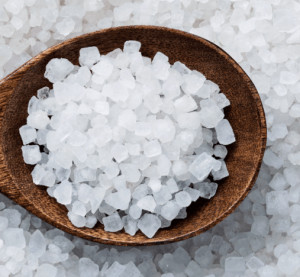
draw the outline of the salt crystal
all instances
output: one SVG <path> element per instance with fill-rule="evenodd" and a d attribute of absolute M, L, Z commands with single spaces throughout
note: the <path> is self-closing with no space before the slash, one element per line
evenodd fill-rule
<path fill-rule="evenodd" d="M 37 258 L 41 257 L 45 252 L 46 250 L 46 241 L 43 234 L 38 230 L 37 230 L 31 235 L 28 246 L 29 253 L 33 255 Z"/>
<path fill-rule="evenodd" d="M 229 257 L 225 259 L 225 272 L 240 273 L 240 274 L 244 272 L 246 268 L 245 267 L 245 261 L 243 257 Z"/>
<path fill-rule="evenodd" d="M 161 216 L 168 220 L 172 220 L 178 215 L 180 208 L 180 206 L 176 202 L 170 201 L 169 201 L 162 207 L 161 212 Z"/>
<path fill-rule="evenodd" d="M 57 185 L 54 191 L 54 196 L 59 203 L 64 204 L 69 204 L 71 203 L 72 191 L 72 185 L 71 183 L 67 181 L 64 181 Z"/>
<path fill-rule="evenodd" d="M 20 135 L 22 139 L 23 145 L 25 145 L 35 141 L 37 137 L 37 134 L 35 129 L 27 125 L 23 125 L 19 130 Z"/>
<path fill-rule="evenodd" d="M 61 21 L 57 22 L 55 26 L 58 32 L 59 33 L 64 36 L 66 36 L 70 34 L 74 29 L 75 27 L 75 23 L 73 19 L 68 17 L 69 18 L 63 18 Z"/>
<path fill-rule="evenodd" d="M 91 70 L 95 73 L 101 76 L 106 79 L 112 74 L 113 70 L 113 66 L 111 62 L 107 59 L 100 59 L 100 61 L 96 63 L 96 64 L 91 67 Z"/>
<path fill-rule="evenodd" d="M 125 210 L 127 209 L 131 198 L 131 194 L 129 189 L 123 188 L 125 189 L 120 189 L 119 191 L 109 194 L 105 199 L 106 203 L 115 208 L 116 209 Z"/>
<path fill-rule="evenodd" d="M 93 46 L 89 47 L 81 48 L 79 52 L 79 62 L 82 66 L 86 66 L 91 67 L 95 64 L 100 61 L 100 53 L 97 47 Z"/>
<path fill-rule="evenodd" d="M 149 211 L 153 213 L 155 209 L 156 205 L 156 203 L 153 197 L 153 196 L 148 195 L 144 197 L 139 200 L 138 199 L 137 206 L 140 208 L 144 210 Z"/>
<path fill-rule="evenodd" d="M 49 125 L 50 120 L 46 113 L 42 111 L 37 111 L 32 113 L 28 116 L 27 121 L 28 126 L 33 127 L 31 128 L 41 129 L 45 129 L 47 125 L 48 123 Z"/>
<path fill-rule="evenodd" d="M 170 119 L 166 117 L 167 118 L 163 119 L 156 120 L 154 124 L 153 125 L 153 132 L 154 136 L 158 139 L 163 143 L 165 143 L 173 140 L 175 136 L 176 130 L 174 124 Z"/>
<path fill-rule="evenodd" d="M 256 235 L 267 236 L 267 235 L 269 232 L 269 225 L 268 218 L 265 216 L 256 216 L 254 217 L 254 221 L 252 224 L 251 228 L 251 232 Z"/>
<path fill-rule="evenodd" d="M 160 143 L 157 140 L 153 140 L 145 143 L 143 149 L 144 147 L 144 153 L 146 157 L 154 157 L 160 155 L 162 151 Z"/>
<path fill-rule="evenodd" d="M 180 112 L 189 112 L 193 111 L 197 109 L 197 104 L 193 98 L 191 96 L 187 95 L 183 95 L 182 97 L 178 98 L 174 101 L 174 105 L 177 111 L 178 110 Z"/>
<path fill-rule="evenodd" d="M 23 230 L 19 228 L 7 228 L 3 233 L 3 239 L 6 246 L 9 247 L 24 248 L 26 245 L 26 243 Z"/>
<path fill-rule="evenodd" d="M 202 182 L 204 183 L 200 183 L 194 184 L 194 186 L 200 193 L 200 197 L 207 199 L 208 199 L 212 198 L 215 194 L 218 186 L 217 183 L 209 182 Z"/>
<path fill-rule="evenodd" d="M 188 207 L 191 203 L 192 200 L 190 195 L 189 193 L 185 191 L 182 191 L 175 194 L 175 200 L 177 204 L 181 207 Z"/>
<path fill-rule="evenodd" d="M 189 167 L 189 172 L 190 172 L 198 179 L 196 180 L 203 181 L 208 176 L 213 169 L 216 170 L 220 169 L 222 163 L 216 160 L 212 157 L 206 153 L 203 153 L 197 157 Z"/>
<path fill-rule="evenodd" d="M 84 216 L 86 215 L 86 209 L 85 205 L 81 202 L 79 201 L 75 201 L 74 203 L 73 201 L 72 208 L 72 212 L 77 215 Z"/>
<path fill-rule="evenodd" d="M 128 109 L 129 110 L 125 110 L 119 114 L 118 122 L 119 126 L 123 127 L 128 130 L 131 131 L 133 131 L 135 129 L 136 119 L 136 115 L 133 111 Z"/>
<path fill-rule="evenodd" d="M 282 71 L 280 74 L 280 82 L 281 84 L 290 85 L 295 84 L 299 79 L 299 78 L 296 73 L 286 71 Z"/>
<path fill-rule="evenodd" d="M 161 222 L 157 216 L 150 214 L 145 213 L 143 216 L 138 222 L 138 227 L 148 238 L 152 238 L 161 226 Z"/>
<path fill-rule="evenodd" d="M 124 145 L 120 144 L 115 144 L 111 149 L 111 153 L 112 155 L 118 163 L 120 163 L 125 160 L 129 157 L 127 148 Z"/>
<path fill-rule="evenodd" d="M 120 166 L 119 166 L 122 173 L 125 177 L 128 182 L 137 182 L 140 178 L 141 174 L 136 165 L 131 164 L 127 164 L 123 163 L 124 164 L 120 164 Z"/>
<path fill-rule="evenodd" d="M 300 260 L 299 256 L 294 254 L 289 250 L 287 252 L 282 255 L 278 258 L 278 267 L 280 272 L 286 275 L 292 275 L 296 273 L 299 268 Z"/>
<path fill-rule="evenodd" d="M 246 262 L 246 266 L 252 271 L 255 272 L 260 268 L 265 265 L 264 264 L 259 258 L 258 258 L 254 256 L 252 257 Z"/>
<path fill-rule="evenodd" d="M 287 215 L 288 211 L 288 203 L 287 201 L 288 195 L 287 191 L 271 191 L 266 194 L 266 202 L 267 214 L 270 215 Z"/>
<path fill-rule="evenodd" d="M 131 205 L 129 209 L 129 212 L 128 212 L 130 216 L 134 219 L 139 219 L 142 213 L 142 209 L 135 204 L 133 205 Z"/>
<path fill-rule="evenodd" d="M 31 165 L 38 163 L 41 159 L 41 154 L 38 146 L 36 145 L 30 145 L 26 146 L 22 146 L 22 152 L 25 163 L 29 164 L 33 164 Z"/>
<path fill-rule="evenodd" d="M 103 218 L 103 223 L 105 231 L 114 232 L 116 232 L 122 229 L 123 227 L 123 223 L 118 213 L 115 213 L 111 215 Z"/>
<path fill-rule="evenodd" d="M 123 225 L 124 223 L 124 228 L 125 232 L 132 236 L 134 236 L 138 229 L 137 228 L 137 221 L 131 218 L 129 217 L 131 216 L 124 216 L 123 218 L 122 216 Z"/>
<path fill-rule="evenodd" d="M 161 188 L 161 181 L 157 179 L 150 179 L 148 185 L 152 190 L 154 192 L 158 192 Z"/>
<path fill-rule="evenodd" d="M 132 53 L 137 52 L 139 51 L 141 47 L 141 43 L 139 41 L 129 40 L 124 43 L 124 52 L 127 53 Z"/>
<path fill-rule="evenodd" d="M 58 59 L 57 58 L 53 59 L 48 63 L 46 67 L 45 78 L 47 78 L 50 82 L 54 83 L 58 82 L 62 80 L 73 70 L 74 66 L 71 62 L 66 59 L 62 58 Z"/>
<path fill-rule="evenodd" d="M 45 263 L 41 265 L 40 265 L 37 270 L 35 276 L 36 277 L 49 277 L 56 276 L 57 272 L 57 268 L 51 264 Z"/>
<path fill-rule="evenodd" d="M 231 126 L 227 119 L 224 119 L 220 121 L 216 127 L 216 132 L 218 140 L 220 144 L 227 145 L 232 143 L 235 141 L 235 137 Z"/>

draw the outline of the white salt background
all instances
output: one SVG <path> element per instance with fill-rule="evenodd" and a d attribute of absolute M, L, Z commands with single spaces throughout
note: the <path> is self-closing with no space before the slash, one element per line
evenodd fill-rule
<path fill-rule="evenodd" d="M 268 128 L 268 145 L 261 171 L 255 186 L 249 195 L 236 211 L 212 229 L 197 237 L 174 244 L 140 248 L 112 247 L 89 242 L 66 234 L 44 223 L 1 195 L 0 212 L 0 276 L 52 277 L 87 276 L 162 276 L 166 277 L 179 276 L 197 277 L 238 276 L 259 276 L 263 277 L 300 276 L 300 120 L 300 1 L 284 0 L 242 0 L 238 1 L 220 0 L 186 0 L 144 1 L 112 0 L 107 1 L 87 0 L 83 1 L 27 0 L 0 0 L 0 78 L 4 77 L 33 56 L 50 46 L 77 35 L 113 26 L 139 24 L 161 25 L 185 30 L 208 39 L 225 49 L 244 69 L 253 80 L 261 96 L 266 113 Z"/>

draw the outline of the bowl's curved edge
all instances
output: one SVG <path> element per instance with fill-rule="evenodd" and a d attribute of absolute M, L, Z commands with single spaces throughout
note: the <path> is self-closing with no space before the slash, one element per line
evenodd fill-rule
<path fill-rule="evenodd" d="M 141 242 L 131 241 L 115 241 L 108 239 L 100 239 L 96 237 L 85 235 L 82 229 L 78 229 L 72 230 L 62 224 L 58 224 L 45 214 L 38 210 L 33 205 L 27 204 L 25 208 L 35 215 L 42 218 L 48 223 L 73 235 L 79 236 L 83 238 L 106 244 L 122 246 L 139 246 L 163 244 L 170 243 L 190 238 L 199 234 L 209 229 L 221 221 L 231 213 L 245 198 L 255 183 L 262 162 L 263 156 L 266 146 L 267 135 L 266 120 L 261 100 L 257 91 L 253 83 L 249 77 L 245 72 L 231 56 L 218 46 L 212 42 L 198 36 L 182 31 L 165 27 L 142 25 L 134 25 L 132 26 L 125 26 L 115 27 L 89 33 L 74 37 L 54 46 L 50 47 L 31 59 L 0 81 L 0 93 L 1 91 L 1 85 L 8 81 L 13 80 L 17 82 L 21 80 L 23 75 L 29 67 L 33 66 L 37 63 L 44 57 L 53 52 L 70 43 L 74 43 L 77 41 L 93 35 L 109 32 L 113 29 L 143 29 L 162 30 L 168 32 L 176 33 L 197 40 L 216 51 L 226 59 L 239 73 L 247 84 L 248 87 L 256 104 L 256 109 L 257 115 L 260 120 L 261 143 L 259 160 L 256 166 L 256 170 L 252 177 L 250 182 L 242 196 L 223 214 L 213 222 L 197 230 L 177 236 L 178 237 L 172 238 L 156 239 L 155 237 L 151 239 L 147 239 Z M 3 156 L 3 145 L 1 141 L 3 141 L 3 119 L 7 116 L 4 109 L 4 114 L 0 119 L 1 138 L 0 138 L 1 148 L 0 158 L 6 166 L 7 170 L 7 165 Z M 13 198 L 14 201 L 23 206 L 26 198 L 20 193 L 13 195 L 3 192 Z M 13 91 L 13 87 L 8 96 L 7 97 L 6 105 L 9 101 L 10 95 Z M 15 182 L 13 176 L 9 173 L 10 178 Z M 15 184 L 13 189 L 18 190 L 17 186 Z"/>

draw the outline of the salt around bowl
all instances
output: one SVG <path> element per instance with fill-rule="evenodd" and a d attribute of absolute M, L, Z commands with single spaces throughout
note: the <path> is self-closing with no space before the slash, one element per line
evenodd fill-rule
<path fill-rule="evenodd" d="M 173 242 L 189 238 L 207 230 L 218 223 L 233 211 L 246 196 L 251 189 L 258 174 L 266 144 L 266 125 L 264 113 L 261 101 L 255 87 L 247 75 L 235 61 L 220 48 L 204 39 L 181 31 L 162 27 L 146 26 L 128 26 L 108 29 L 83 35 L 66 41 L 50 48 L 33 58 L 4 79 L 0 81 L 0 123 L 1 133 L 0 140 L 1 144 L 0 153 L 0 191 L 32 213 L 49 223 L 67 232 L 80 237 L 102 243 L 118 245 L 148 245 Z M 126 40 L 139 40 L 142 44 L 141 51 L 143 55 L 153 58 L 157 50 L 169 56 L 170 62 L 181 61 L 190 68 L 200 71 L 210 80 L 217 84 L 230 101 L 231 105 L 225 109 L 226 118 L 230 121 L 236 137 L 236 142 L 228 147 L 228 154 L 226 162 L 230 176 L 220 182 L 216 195 L 210 200 L 200 199 L 187 208 L 187 219 L 174 220 L 169 228 L 159 230 L 154 237 L 150 239 L 143 235 L 140 231 L 133 237 L 123 231 L 112 233 L 104 231 L 103 226 L 99 222 L 94 229 L 84 228 L 77 228 L 72 225 L 67 216 L 67 209 L 49 196 L 44 188 L 36 185 L 32 182 L 31 173 L 33 167 L 24 163 L 21 149 L 22 143 L 19 133 L 19 128 L 26 123 L 28 101 L 36 92 L 39 88 L 50 85 L 44 74 L 46 64 L 53 58 L 68 58 L 73 64 L 78 64 L 79 49 L 89 46 L 97 46 L 101 54 L 105 54 L 117 48 L 121 48 Z"/>

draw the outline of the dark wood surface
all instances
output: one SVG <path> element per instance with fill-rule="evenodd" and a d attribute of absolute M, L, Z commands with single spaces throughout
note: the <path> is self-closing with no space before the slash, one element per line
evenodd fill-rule
<path fill-rule="evenodd" d="M 266 144 L 266 125 L 264 113 L 261 101 L 255 87 L 247 75 L 231 57 L 217 46 L 199 37 L 180 31 L 161 27 L 147 26 L 130 26 L 113 28 L 80 36 L 66 41 L 58 45 L 51 47 L 29 61 L 4 79 L 0 81 L 0 126 L 1 130 L 0 143 L 0 191 L 31 212 L 47 222 L 69 233 L 98 242 L 117 245 L 147 245 L 174 242 L 197 235 L 218 223 L 234 210 L 245 197 L 252 187 L 258 174 Z M 77 65 L 80 47 L 97 46 L 103 55 L 117 48 L 121 48 L 126 40 L 139 40 L 142 44 L 142 54 L 151 57 L 159 50 L 169 57 L 171 63 L 179 60 L 191 68 L 202 72 L 206 77 L 219 85 L 222 91 L 229 99 L 232 105 L 225 110 L 226 118 L 230 121 L 236 136 L 236 142 L 228 148 L 229 152 L 226 161 L 230 176 L 219 183 L 219 187 L 215 197 L 208 201 L 200 200 L 189 207 L 187 219 L 181 220 L 175 220 L 169 228 L 158 231 L 154 238 L 148 239 L 140 232 L 132 237 L 124 232 L 110 233 L 105 231 L 99 222 L 94 229 L 74 227 L 67 218 L 66 209 L 47 194 L 46 190 L 33 184 L 30 173 L 33 167 L 25 164 L 22 157 L 21 148 L 22 144 L 18 130 L 26 122 L 28 102 L 32 95 L 36 95 L 37 89 L 50 84 L 43 76 L 46 65 L 50 59 L 57 57 L 67 58 Z"/>

